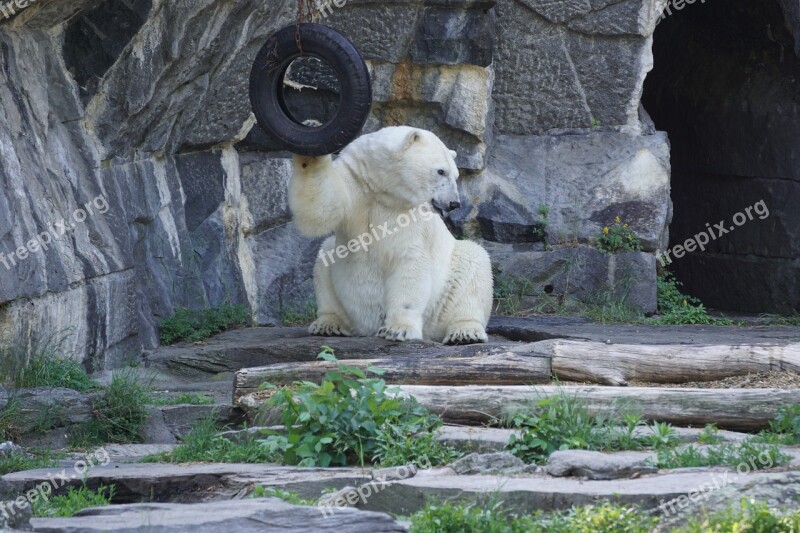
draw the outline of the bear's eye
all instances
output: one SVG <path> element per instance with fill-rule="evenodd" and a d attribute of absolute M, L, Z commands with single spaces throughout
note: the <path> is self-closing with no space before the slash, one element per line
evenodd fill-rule
<path fill-rule="evenodd" d="M 445 175 L 445 171 L 443 169 L 439 169 L 438 172 L 438 173 L 440 176 L 444 176 Z"/>

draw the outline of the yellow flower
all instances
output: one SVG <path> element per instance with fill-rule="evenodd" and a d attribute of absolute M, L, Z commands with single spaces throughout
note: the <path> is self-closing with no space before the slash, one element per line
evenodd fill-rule
<path fill-rule="evenodd" d="M 687 306 L 688 304 L 687 300 L 684 300 L 683 303 L 684 306 Z"/>
<path fill-rule="evenodd" d="M 622 227 L 627 229 L 629 226 L 627 223 L 623 225 L 624 226 Z"/>
<path fill-rule="evenodd" d="M 608 235 L 610 230 L 609 231 L 609 227 L 604 227 L 603 232 L 603 234 Z"/>
<path fill-rule="evenodd" d="M 621 218 L 620 216 L 616 216 L 615 220 L 617 224 L 621 223 Z"/>

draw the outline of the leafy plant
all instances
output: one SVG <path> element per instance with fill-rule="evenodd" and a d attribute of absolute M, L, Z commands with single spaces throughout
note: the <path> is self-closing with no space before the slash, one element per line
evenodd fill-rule
<path fill-rule="evenodd" d="M 450 446 L 444 444 L 437 439 L 435 433 L 429 432 L 411 434 L 406 426 L 389 425 L 385 428 L 379 428 L 378 439 L 379 446 L 373 458 L 383 466 L 387 467 L 394 466 L 400 466 L 424 459 L 426 464 L 436 466 L 448 464 L 461 457 L 463 453 Z"/>
<path fill-rule="evenodd" d="M 337 370 L 327 373 L 319 385 L 311 382 L 295 382 L 292 387 L 277 387 L 266 383 L 262 387 L 275 392 L 265 405 L 265 409 L 273 409 L 282 413 L 284 433 L 267 432 L 263 443 L 270 452 L 282 454 L 284 463 L 305 466 L 342 466 L 350 464 L 366 465 L 385 454 L 395 462 L 397 448 L 393 449 L 387 445 L 387 436 L 411 436 L 435 431 L 441 424 L 441 420 L 412 399 L 405 399 L 394 396 L 395 389 L 388 387 L 382 378 L 367 378 L 362 370 L 338 362 L 331 348 L 324 346 L 317 358 L 338 363 Z M 368 372 L 379 376 L 383 371 L 376 368 L 367 368 Z M 410 456 L 404 462 L 416 462 L 423 458 Z M 405 448 L 412 455 L 419 448 Z"/>
<path fill-rule="evenodd" d="M 123 369 L 114 373 L 110 384 L 94 402 L 91 420 L 76 428 L 70 436 L 70 445 L 80 447 L 109 443 L 133 443 L 142 441 L 142 431 L 147 421 L 148 414 L 146 405 L 150 400 L 150 388 L 142 383 L 131 369 Z"/>
<path fill-rule="evenodd" d="M 685 325 L 692 324 L 715 325 L 733 325 L 733 321 L 709 316 L 705 307 L 697 298 L 683 294 L 680 289 L 682 283 L 677 280 L 671 272 L 661 269 L 657 278 L 658 311 L 661 316 L 650 321 L 654 323 L 664 325 Z"/>
<path fill-rule="evenodd" d="M 718 512 L 711 515 L 691 519 L 685 527 L 680 530 L 684 533 L 704 533 L 708 532 L 727 533 L 751 532 L 756 533 L 795 533 L 800 531 L 800 511 L 796 510 L 785 514 L 770 508 L 766 502 L 757 502 L 751 499 L 742 499 L 740 508 L 733 508 Z"/>
<path fill-rule="evenodd" d="M 783 436 L 783 440 L 788 444 L 800 444 L 800 404 L 793 404 L 779 407 L 776 418 L 770 422 L 770 430 L 774 433 Z"/>
<path fill-rule="evenodd" d="M 640 239 L 627 223 L 623 223 L 620 217 L 616 216 L 614 224 L 604 227 L 601 233 L 595 239 L 596 248 L 601 252 L 611 254 L 626 252 L 638 252 L 643 250 Z"/>
<path fill-rule="evenodd" d="M 41 518 L 64 517 L 72 517 L 79 511 L 89 508 L 106 506 L 110 505 L 115 493 L 115 486 L 100 486 L 96 491 L 88 489 L 85 485 L 79 488 L 69 487 L 66 494 L 53 496 L 48 499 L 38 498 L 32 501 L 32 512 L 34 517 Z"/>
<path fill-rule="evenodd" d="M 667 423 L 655 422 L 652 426 L 652 432 L 646 436 L 647 441 L 650 447 L 656 450 L 666 449 L 674 447 L 678 441 L 677 435 L 674 428 Z"/>
<path fill-rule="evenodd" d="M 654 436 L 636 436 L 636 429 L 645 425 L 640 416 L 630 412 L 621 414 L 612 412 L 604 415 L 590 413 L 585 401 L 560 389 L 555 395 L 539 400 L 531 409 L 514 413 L 509 420 L 511 426 L 521 430 L 511 436 L 507 447 L 513 454 L 530 463 L 542 463 L 555 451 L 569 449 L 604 450 L 636 450 L 654 442 Z M 673 442 L 666 427 L 658 426 L 653 431 L 665 445 Z"/>
<path fill-rule="evenodd" d="M 218 307 L 208 308 L 199 310 L 186 308 L 178 308 L 173 315 L 161 321 L 159 325 L 159 337 L 162 344 L 168 345 L 180 342 L 197 342 L 235 326 L 247 325 L 251 320 L 250 314 L 244 306 L 240 304 L 234 305 L 224 304 Z"/>

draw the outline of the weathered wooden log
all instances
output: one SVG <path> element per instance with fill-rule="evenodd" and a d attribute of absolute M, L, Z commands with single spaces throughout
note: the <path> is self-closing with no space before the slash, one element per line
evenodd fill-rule
<path fill-rule="evenodd" d="M 508 385 L 550 383 L 551 379 L 550 361 L 548 356 L 519 349 L 523 345 L 504 349 L 491 348 L 489 353 L 464 357 L 433 358 L 428 356 L 351 360 L 344 360 L 339 363 L 363 369 L 377 367 L 386 371 L 381 377 L 389 383 L 423 385 Z M 277 385 L 285 385 L 297 381 L 320 382 L 326 373 L 336 369 L 336 364 L 323 361 L 277 364 L 260 367 L 243 369 L 236 373 L 234 385 L 234 401 L 241 396 L 256 391 L 262 383 L 267 382 Z"/>
<path fill-rule="evenodd" d="M 679 426 L 702 427 L 711 422 L 724 429 L 751 431 L 766 428 L 775 416 L 779 407 L 800 402 L 800 390 L 770 389 L 686 389 L 637 387 L 615 388 L 611 387 L 495 386 L 463 386 L 459 387 L 400 385 L 400 395 L 415 397 L 420 403 L 439 415 L 448 423 L 477 426 L 493 423 L 520 409 L 529 409 L 534 401 L 562 393 L 582 398 L 592 413 L 637 412 L 647 420 L 667 422 Z M 258 393 L 242 395 L 237 402 L 252 420 L 263 403 Z"/>
<path fill-rule="evenodd" d="M 779 406 L 800 403 L 800 390 L 768 389 L 702 389 L 631 387 L 621 388 L 604 387 L 502 386 L 495 387 L 487 386 L 439 387 L 409 385 L 400 387 L 401 394 L 414 397 L 449 423 L 480 425 L 500 419 L 517 409 L 528 408 L 534 401 L 560 393 L 565 393 L 583 399 L 592 413 L 608 413 L 616 409 L 631 410 L 641 414 L 645 419 L 666 422 L 681 426 L 702 426 L 714 422 L 718 427 L 735 430 L 757 430 L 765 428 L 776 415 Z"/>
<path fill-rule="evenodd" d="M 537 343 L 538 350 L 551 355 L 553 374 L 562 380 L 618 385 L 625 385 L 631 380 L 659 383 L 682 383 L 694 381 L 713 381 L 736 376 L 780 370 L 800 371 L 800 343 L 777 345 L 626 345 L 566 340 L 551 340 Z"/>

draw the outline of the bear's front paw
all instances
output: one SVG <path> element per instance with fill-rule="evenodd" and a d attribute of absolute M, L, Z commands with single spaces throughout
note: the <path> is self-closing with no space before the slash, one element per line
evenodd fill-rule
<path fill-rule="evenodd" d="M 444 344 L 461 344 L 484 343 L 488 341 L 488 337 L 483 327 L 477 324 L 469 324 L 454 330 L 446 335 L 443 341 Z"/>
<path fill-rule="evenodd" d="M 308 330 L 310 335 L 329 336 L 351 336 L 352 334 L 348 324 L 342 319 L 333 315 L 326 315 L 319 318 L 310 325 Z"/>
<path fill-rule="evenodd" d="M 401 342 L 411 340 L 422 339 L 422 333 L 420 329 L 410 324 L 396 324 L 392 325 L 386 326 L 380 328 L 377 333 L 377 337 L 382 337 L 388 340 L 401 341 Z"/>

